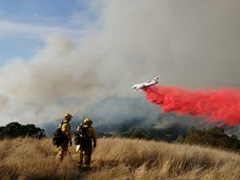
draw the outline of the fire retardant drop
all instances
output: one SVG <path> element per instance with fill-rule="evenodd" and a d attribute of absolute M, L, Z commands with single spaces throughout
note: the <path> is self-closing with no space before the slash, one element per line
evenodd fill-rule
<path fill-rule="evenodd" d="M 151 86 L 143 89 L 147 99 L 151 103 L 156 104 L 160 109 L 161 107 L 163 112 L 174 112 L 178 114 L 186 115 L 190 115 L 198 117 L 208 117 L 207 121 L 211 123 L 220 123 L 219 125 L 225 124 L 229 126 L 235 126 L 240 124 L 240 89 L 236 88 L 237 89 L 229 88 L 225 88 L 214 90 L 210 89 L 205 89 L 193 91 L 181 88 L 173 87 Z"/>

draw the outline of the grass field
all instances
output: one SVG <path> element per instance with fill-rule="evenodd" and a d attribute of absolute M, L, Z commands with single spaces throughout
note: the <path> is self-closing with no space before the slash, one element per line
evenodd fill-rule
<path fill-rule="evenodd" d="M 64 179 L 73 180 L 77 179 L 102 180 L 110 180 L 114 179 L 129 180 L 134 179 L 139 180 L 164 179 L 207 179 L 212 180 L 216 179 L 229 180 L 240 180 L 240 154 L 202 147 L 177 144 L 169 144 L 161 142 L 138 140 L 111 138 L 99 139 L 97 149 L 93 152 L 92 163 L 93 171 L 85 172 L 79 172 L 76 165 L 77 161 L 77 154 L 75 151 L 75 145 L 69 148 L 72 159 L 68 155 L 61 164 L 55 159 L 56 153 L 56 148 L 52 146 L 51 139 L 47 139 L 39 140 L 27 138 L 20 138 L 12 140 L 6 140 L 0 141 L 0 156 L 1 160 L 0 167 L 0 179 L 4 179 L 33 180 L 37 179 L 41 180 L 52 179 Z"/>

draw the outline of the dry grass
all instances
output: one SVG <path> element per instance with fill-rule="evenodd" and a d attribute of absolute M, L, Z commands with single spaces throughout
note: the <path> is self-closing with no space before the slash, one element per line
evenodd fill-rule
<path fill-rule="evenodd" d="M 79 179 L 80 175 L 77 171 L 75 164 L 71 161 L 69 157 L 68 157 L 61 163 L 58 162 L 55 157 L 56 153 L 56 149 L 52 145 L 50 139 L 41 140 L 29 139 L 23 139 L 19 138 L 12 140 L 5 140 L 0 142 L 0 156 L 1 160 L 0 169 L 0 179 L 16 179 L 23 180 L 30 179 L 28 180 L 43 179 L 41 180 L 50 179 Z"/>
<path fill-rule="evenodd" d="M 97 150 L 94 155 L 95 162 L 92 164 L 96 167 L 97 171 L 89 175 L 89 179 L 144 179 L 205 179 L 222 179 L 235 180 L 240 179 L 240 155 L 238 154 L 195 146 L 172 144 L 168 144 L 160 142 L 148 142 L 141 140 L 111 139 L 102 139 Z"/>
<path fill-rule="evenodd" d="M 62 164 L 55 159 L 56 150 L 52 145 L 50 139 L 41 140 L 27 139 L 6 140 L 0 141 L 0 156 L 1 160 L 0 167 L 0 179 L 40 179 L 66 179 L 73 180 L 77 179 L 102 180 L 110 180 L 115 179 L 130 180 L 134 179 L 138 180 L 165 179 L 163 180 L 172 179 L 210 179 L 208 180 L 221 179 L 236 180 L 240 179 L 240 155 L 235 153 L 193 146 L 174 144 L 168 144 L 161 142 L 146 141 L 140 140 L 116 139 L 99 139 L 97 148 L 93 155 L 93 160 L 92 165 L 94 169 L 90 172 L 79 172 L 76 166 L 76 154 L 74 151 L 74 146 L 70 148 L 73 160 L 72 161 L 68 155 Z"/>

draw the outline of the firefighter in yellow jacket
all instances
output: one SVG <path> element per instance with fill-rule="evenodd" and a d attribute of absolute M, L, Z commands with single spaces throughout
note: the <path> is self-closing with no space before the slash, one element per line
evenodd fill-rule
<path fill-rule="evenodd" d="M 69 123 L 72 117 L 73 116 L 69 113 L 66 113 L 64 116 L 64 120 L 62 122 L 59 126 L 60 129 L 61 127 L 61 130 L 64 136 L 64 138 L 62 142 L 60 147 L 58 147 L 58 151 L 57 158 L 58 160 L 62 161 L 67 154 L 68 148 L 68 146 L 72 146 L 72 145 L 71 128 Z"/>
<path fill-rule="evenodd" d="M 83 122 L 80 126 L 77 127 L 77 131 L 76 133 L 80 139 L 79 146 L 76 147 L 79 147 L 78 166 L 84 169 L 91 169 L 90 165 L 93 149 L 95 149 L 97 144 L 97 140 L 95 130 L 91 125 L 92 125 L 92 120 L 89 118 L 85 118 Z"/>

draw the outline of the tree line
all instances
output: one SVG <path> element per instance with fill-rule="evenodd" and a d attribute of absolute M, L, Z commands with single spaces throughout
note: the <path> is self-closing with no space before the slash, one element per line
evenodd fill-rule
<path fill-rule="evenodd" d="M 214 128 L 200 130 L 193 127 L 189 130 L 186 137 L 184 141 L 184 143 L 193 144 L 204 146 L 208 146 L 216 148 L 222 148 L 220 149 L 230 150 L 238 152 L 240 152 L 240 140 L 238 140 L 237 136 L 233 135 L 229 136 L 230 135 L 225 134 L 224 128 L 215 126 Z"/>
<path fill-rule="evenodd" d="M 0 139 L 8 138 L 11 139 L 19 137 L 29 137 L 36 138 L 40 139 L 46 137 L 45 132 L 45 130 L 37 127 L 33 124 L 21 125 L 20 123 L 16 122 L 11 122 L 5 126 L 1 126 L 0 129 Z"/>
<path fill-rule="evenodd" d="M 181 126 L 176 124 L 169 127 L 163 128 L 155 128 L 154 125 L 149 127 L 141 127 L 135 126 L 133 122 L 128 122 L 130 123 L 125 123 L 121 125 L 117 124 L 113 130 L 114 136 L 118 136 L 127 138 L 136 139 L 152 140 L 159 141 L 164 141 L 170 143 L 180 143 L 193 145 L 197 145 L 216 148 L 233 151 L 240 152 L 240 140 L 238 140 L 237 136 L 233 135 L 227 135 L 223 127 L 219 127 L 215 126 L 210 128 L 198 129 L 194 127 L 189 128 Z"/>

